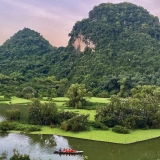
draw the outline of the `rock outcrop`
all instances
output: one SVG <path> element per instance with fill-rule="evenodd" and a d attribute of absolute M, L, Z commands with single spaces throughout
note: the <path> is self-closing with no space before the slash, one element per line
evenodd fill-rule
<path fill-rule="evenodd" d="M 78 37 L 79 38 L 76 38 L 73 44 L 74 48 L 78 51 L 83 52 L 84 51 L 86 47 L 88 47 L 92 49 L 94 52 L 95 47 L 95 43 L 94 45 L 93 42 L 91 40 L 87 39 L 85 39 L 83 35 L 79 34 Z"/>

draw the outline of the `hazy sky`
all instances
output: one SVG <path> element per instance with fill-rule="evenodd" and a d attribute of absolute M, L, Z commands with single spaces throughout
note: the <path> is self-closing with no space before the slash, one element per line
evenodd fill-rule
<path fill-rule="evenodd" d="M 88 17 L 89 10 L 92 10 L 95 5 L 99 5 L 101 3 L 108 3 L 106 2 L 117 3 L 127 1 L 141 6 L 148 10 L 152 14 L 160 18 L 160 0 L 0 0 L 0 45 L 2 44 L 14 34 L 25 27 L 32 29 L 42 34 L 42 36 L 50 42 L 54 46 L 66 46 L 69 38 L 68 35 L 72 29 L 73 26 L 76 22 Z"/>

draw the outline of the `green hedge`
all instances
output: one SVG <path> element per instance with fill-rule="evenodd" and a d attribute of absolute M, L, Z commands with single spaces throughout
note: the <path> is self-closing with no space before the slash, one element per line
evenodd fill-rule
<path fill-rule="evenodd" d="M 23 124 L 15 122 L 10 122 L 5 120 L 5 121 L 0 122 L 0 130 L 4 131 L 5 132 L 6 131 L 13 130 L 27 132 L 39 131 L 42 129 L 38 126 L 34 125 Z"/>
<path fill-rule="evenodd" d="M 129 133 L 129 129 L 127 129 L 127 128 L 122 126 L 116 125 L 116 126 L 112 128 L 112 132 L 113 131 L 117 133 L 129 134 L 127 133 Z"/>

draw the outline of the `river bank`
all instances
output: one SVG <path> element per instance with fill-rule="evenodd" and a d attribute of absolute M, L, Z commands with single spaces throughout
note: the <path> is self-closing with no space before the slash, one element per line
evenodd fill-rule
<path fill-rule="evenodd" d="M 125 144 L 135 143 L 141 141 L 148 140 L 154 138 L 160 137 L 160 129 L 139 130 L 132 130 L 131 129 L 130 134 L 119 134 L 114 132 L 110 129 L 106 131 L 102 130 L 96 129 L 91 128 L 89 131 L 85 131 L 76 133 L 70 132 L 66 132 L 56 127 L 50 128 L 50 126 L 42 126 L 42 127 L 41 131 L 36 132 L 32 132 L 29 134 L 50 134 L 59 135 L 67 137 L 71 137 L 85 139 L 97 141 L 110 142 L 112 143 Z M 89 120 L 93 121 L 94 119 L 95 114 L 95 110 L 75 109 L 74 110 L 71 108 L 65 106 L 65 102 L 69 99 L 67 99 L 64 97 L 57 97 L 59 98 L 54 98 L 54 100 L 56 103 L 59 110 L 68 111 L 73 111 L 80 114 L 90 114 Z M 21 102 L 28 104 L 28 102 L 26 103 L 25 99 L 21 99 L 14 97 L 12 99 L 12 105 L 9 105 L 1 107 L 1 112 L 5 113 L 5 110 L 8 108 L 9 109 L 14 106 L 13 103 L 18 104 Z M 109 103 L 109 100 L 105 98 L 99 98 L 93 97 L 89 99 L 92 102 L 96 103 L 100 102 L 106 104 L 104 103 Z M 25 115 L 27 107 L 25 106 L 27 105 L 22 105 L 18 107 L 23 111 L 23 118 L 25 119 L 24 115 Z M 10 132 L 14 132 L 16 131 L 12 131 Z"/>
<path fill-rule="evenodd" d="M 133 130 L 129 133 L 131 134 L 119 134 L 114 132 L 110 129 L 106 131 L 94 129 L 88 130 L 90 131 L 85 131 L 76 133 L 72 132 L 66 132 L 58 128 L 51 128 L 47 126 L 43 126 L 41 129 L 41 131 L 33 132 L 28 133 L 31 134 L 51 134 L 58 135 L 66 137 L 71 137 L 83 139 L 97 141 L 108 142 L 120 144 L 129 144 L 134 143 L 151 139 L 155 138 L 160 137 L 160 129 L 139 130 Z M 21 132 L 14 131 L 10 131 L 13 132 L 19 133 Z"/>
<path fill-rule="evenodd" d="M 70 156 L 53 154 L 53 151 L 60 148 L 60 147 L 69 148 L 73 148 L 79 150 L 83 150 L 84 152 L 83 156 L 88 156 L 88 160 L 145 160 L 158 160 L 159 158 L 160 152 L 159 147 L 160 149 L 160 138 L 156 138 L 151 140 L 144 141 L 139 143 L 135 143 L 127 145 L 103 142 L 96 141 L 90 140 L 86 140 L 78 138 L 73 138 L 61 136 L 59 136 L 51 134 L 40 135 L 36 134 L 23 134 L 11 133 L 1 134 L 0 132 L 0 142 L 1 146 L 0 149 L 0 153 L 7 151 L 9 157 L 13 156 L 13 149 L 17 149 L 18 150 L 20 154 L 26 154 L 30 155 L 31 159 L 52 160 L 84 160 L 84 158 L 83 157 L 75 156 Z"/>

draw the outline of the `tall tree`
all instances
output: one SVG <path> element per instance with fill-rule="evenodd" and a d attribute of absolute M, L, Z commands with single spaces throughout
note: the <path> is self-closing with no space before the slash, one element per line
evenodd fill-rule
<path fill-rule="evenodd" d="M 67 94 L 68 99 L 69 97 L 69 105 L 75 108 L 83 108 L 85 104 L 86 100 L 85 97 L 87 94 L 87 92 L 84 84 L 80 84 L 76 83 L 77 84 L 72 84 L 69 88 Z"/>

